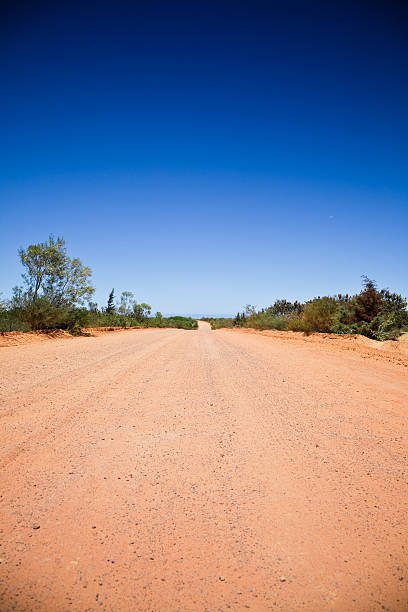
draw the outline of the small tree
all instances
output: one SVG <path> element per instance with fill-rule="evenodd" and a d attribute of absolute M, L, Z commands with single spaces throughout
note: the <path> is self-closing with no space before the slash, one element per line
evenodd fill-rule
<path fill-rule="evenodd" d="M 244 314 L 245 318 L 247 318 L 255 314 L 256 314 L 256 306 L 255 306 L 248 304 L 245 307 Z"/>
<path fill-rule="evenodd" d="M 114 296 L 114 289 L 112 289 L 109 295 L 106 309 L 106 313 L 111 314 L 113 314 L 115 311 Z"/>
<path fill-rule="evenodd" d="M 133 304 L 133 314 L 136 319 L 141 322 L 145 321 L 151 313 L 151 307 L 149 304 L 143 303 L 139 304 L 135 301 Z"/>
<path fill-rule="evenodd" d="M 95 302 L 90 301 L 88 304 L 89 311 L 92 313 L 97 313 L 98 311 L 98 304 Z"/>
<path fill-rule="evenodd" d="M 384 290 L 378 291 L 376 282 L 370 279 L 366 276 L 363 276 L 363 289 L 359 294 L 354 297 L 354 306 L 356 321 L 359 322 L 365 322 L 370 323 L 374 318 L 380 314 L 383 305 L 384 295 Z"/>
<path fill-rule="evenodd" d="M 124 316 L 131 316 L 133 308 L 134 300 L 134 294 L 129 291 L 123 291 L 120 298 L 120 303 L 118 309 L 119 313 Z"/>
<path fill-rule="evenodd" d="M 323 297 L 316 298 L 306 304 L 302 317 L 302 323 L 304 331 L 329 332 L 333 324 L 333 320 L 337 309 L 336 302 L 333 298 L 325 296 Z"/>
<path fill-rule="evenodd" d="M 20 311 L 22 320 L 26 322 L 35 329 L 63 324 L 68 311 L 84 304 L 89 300 L 94 290 L 89 280 L 91 275 L 90 269 L 84 266 L 78 258 L 71 259 L 67 254 L 64 240 L 61 236 L 55 239 L 51 234 L 47 242 L 29 245 L 26 250 L 20 248 L 19 253 L 20 259 L 26 271 L 22 276 L 24 281 L 24 287 L 14 287 L 13 292 L 12 306 Z"/>
<path fill-rule="evenodd" d="M 281 317 L 288 316 L 294 313 L 299 313 L 299 303 L 297 302 L 292 303 L 284 299 L 277 299 L 274 304 L 268 307 L 267 310 L 268 314 L 270 314 L 276 317 Z"/>

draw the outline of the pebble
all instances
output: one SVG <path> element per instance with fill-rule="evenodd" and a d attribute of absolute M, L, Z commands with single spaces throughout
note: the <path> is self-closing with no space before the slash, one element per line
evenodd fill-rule
<path fill-rule="evenodd" d="M 285 576 L 281 576 L 280 579 L 281 582 L 285 582 L 286 581 L 286 577 Z"/>
<path fill-rule="evenodd" d="M 33 524 L 33 529 L 36 530 L 40 529 L 40 525 L 38 524 Z"/>
<path fill-rule="evenodd" d="M 225 577 L 224 576 L 220 576 L 219 579 L 221 581 L 225 581 Z"/>

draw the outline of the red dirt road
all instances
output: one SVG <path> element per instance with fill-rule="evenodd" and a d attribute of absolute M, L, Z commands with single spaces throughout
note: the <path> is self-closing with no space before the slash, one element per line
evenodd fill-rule
<path fill-rule="evenodd" d="M 91 338 L 63 340 L 0 349 L 0 479 L 0 610 L 138 610 L 159 612 L 237 610 L 408 610 L 408 602 L 407 369 L 395 363 L 375 360 L 355 351 L 330 351 L 330 347 L 230 331 L 211 331 L 203 324 L 198 332 L 175 330 L 137 330 Z"/>

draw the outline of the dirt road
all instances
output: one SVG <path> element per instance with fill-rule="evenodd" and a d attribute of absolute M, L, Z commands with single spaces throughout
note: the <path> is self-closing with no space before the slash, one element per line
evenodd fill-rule
<path fill-rule="evenodd" d="M 0 349 L 1 394 L 0 501 L 0 610 L 138 610 L 160 612 L 207 610 L 408 610 L 408 498 L 407 449 L 408 369 L 351 352 L 333 352 L 322 347 L 236 332 L 212 331 L 202 324 L 199 331 L 145 330 Z"/>

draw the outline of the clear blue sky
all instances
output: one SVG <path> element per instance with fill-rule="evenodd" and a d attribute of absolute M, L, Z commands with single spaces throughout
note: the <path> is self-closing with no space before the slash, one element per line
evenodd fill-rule
<path fill-rule="evenodd" d="M 0 289 L 7 296 L 21 277 L 17 248 L 46 239 L 49 233 L 64 235 L 70 252 L 92 268 L 97 302 L 105 303 L 110 289 L 131 291 L 163 312 L 196 313 L 234 313 L 248 302 L 264 307 L 278 297 L 305 299 L 318 295 L 359 290 L 361 273 L 374 278 L 382 285 L 408 295 L 408 80 L 407 3 L 388 0 L 381 2 L 287 1 L 139 2 L 12 2 L 1 4 L 0 47 L 2 62 L 0 200 L 1 204 Z"/>

